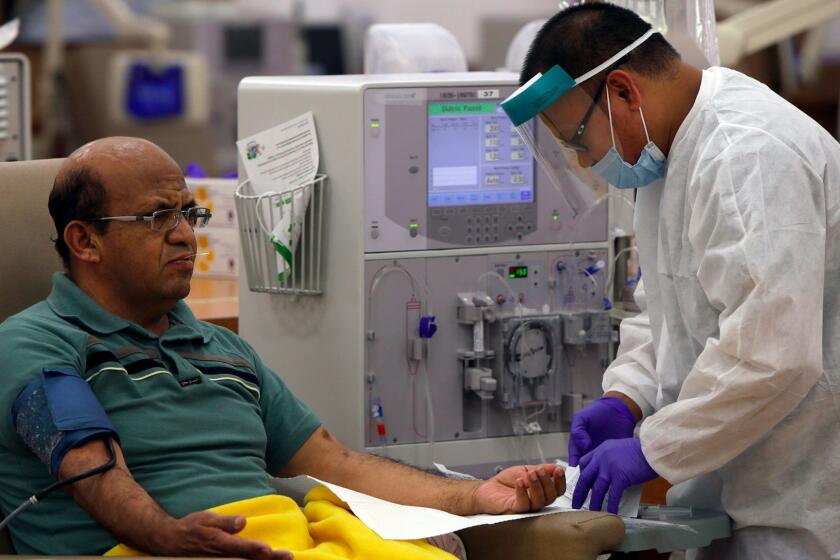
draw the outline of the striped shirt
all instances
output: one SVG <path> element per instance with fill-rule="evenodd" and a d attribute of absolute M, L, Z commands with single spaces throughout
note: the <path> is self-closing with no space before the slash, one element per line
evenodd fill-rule
<path fill-rule="evenodd" d="M 14 429 L 10 412 L 18 392 L 45 368 L 72 367 L 88 382 L 116 428 L 128 466 L 137 482 L 170 514 L 177 517 L 225 503 L 275 492 L 269 483 L 270 475 L 277 474 L 321 423 L 314 414 L 289 391 L 278 375 L 268 368 L 245 341 L 224 328 L 197 320 L 182 301 L 169 313 L 170 327 L 161 337 L 107 312 L 77 287 L 64 273 L 54 275 L 51 296 L 0 324 L 0 510 L 5 514 L 52 481 L 47 468 L 25 445 Z M 64 492 L 56 492 L 23 514 L 10 526 L 16 552 L 35 554 L 99 554 L 118 543 Z"/>

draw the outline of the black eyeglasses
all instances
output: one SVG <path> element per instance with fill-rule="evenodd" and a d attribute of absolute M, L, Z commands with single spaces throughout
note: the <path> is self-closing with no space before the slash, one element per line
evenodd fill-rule
<path fill-rule="evenodd" d="M 580 152 L 584 152 L 588 150 L 587 145 L 583 142 L 582 138 L 585 133 L 588 123 L 601 96 L 606 84 L 606 80 L 603 80 L 595 96 L 583 118 L 577 128 L 572 138 L 568 141 L 564 141 L 565 145 L 573 150 Z"/>
<path fill-rule="evenodd" d="M 112 216 L 93 219 L 85 221 L 91 222 L 110 221 L 135 222 L 145 221 L 149 223 L 151 229 L 157 231 L 167 231 L 176 228 L 179 224 L 183 216 L 192 229 L 205 227 L 212 216 L 211 212 L 208 208 L 200 207 L 192 207 L 185 209 L 171 209 L 161 210 L 154 212 L 150 215 L 140 216 Z"/>

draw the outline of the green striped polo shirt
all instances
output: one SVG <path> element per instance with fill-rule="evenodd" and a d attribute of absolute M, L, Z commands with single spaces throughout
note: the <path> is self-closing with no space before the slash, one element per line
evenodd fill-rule
<path fill-rule="evenodd" d="M 197 320 L 183 301 L 169 313 L 170 328 L 160 337 L 103 309 L 74 284 L 66 274 L 56 273 L 49 298 L 6 320 L 0 327 L 0 510 L 5 514 L 53 481 L 46 466 L 25 445 L 14 429 L 10 410 L 19 391 L 45 368 L 72 367 L 86 379 L 117 429 L 128 466 L 137 482 L 170 514 L 177 517 L 225 503 L 275 492 L 269 483 L 270 474 L 277 474 L 321 423 L 314 414 L 290 392 L 278 375 L 268 368 L 245 341 L 224 328 Z M 25 512 L 10 525 L 17 553 L 40 554 L 100 554 L 118 543 L 63 491 L 57 491 Z"/>

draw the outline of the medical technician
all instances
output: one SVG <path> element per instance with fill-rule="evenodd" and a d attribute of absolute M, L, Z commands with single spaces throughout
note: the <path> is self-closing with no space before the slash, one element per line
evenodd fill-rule
<path fill-rule="evenodd" d="M 631 11 L 601 3 L 570 7 L 551 18 L 536 36 L 521 72 L 522 87 L 502 105 L 559 188 L 571 188 L 581 217 L 598 196 L 581 194 L 580 184 L 556 162 L 559 148 L 572 149 L 580 166 L 589 167 L 617 189 L 637 189 L 634 219 L 643 279 L 635 295 L 643 312 L 622 322 L 619 355 L 604 374 L 604 397 L 574 415 L 569 449 L 570 463 L 582 467 L 573 505 L 580 508 L 589 494 L 591 508 L 616 511 L 623 489 L 661 476 L 677 486 L 669 493 L 670 502 L 723 509 L 734 520 L 734 535 L 701 554 L 714 558 L 840 558 L 840 320 L 840 145 L 823 128 L 762 84 L 727 68 L 698 69 L 685 63 L 665 39 Z M 533 143 L 537 120 L 552 132 L 541 143 Z"/>

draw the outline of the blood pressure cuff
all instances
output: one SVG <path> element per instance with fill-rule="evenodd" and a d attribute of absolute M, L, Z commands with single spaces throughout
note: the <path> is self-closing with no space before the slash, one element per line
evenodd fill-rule
<path fill-rule="evenodd" d="M 51 474 L 57 477 L 62 460 L 69 451 L 94 439 L 110 436 L 118 439 L 115 428 L 87 382 L 72 368 L 45 369 L 40 375 L 22 389 L 12 406 L 12 420 L 16 430 L 26 444 L 49 468 Z"/>

